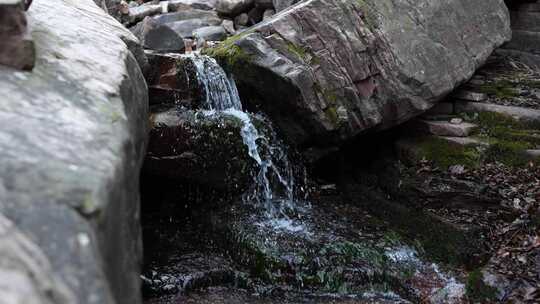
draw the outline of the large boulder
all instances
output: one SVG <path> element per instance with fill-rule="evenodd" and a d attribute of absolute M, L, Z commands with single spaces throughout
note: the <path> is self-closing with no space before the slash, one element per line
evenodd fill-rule
<path fill-rule="evenodd" d="M 59 303 L 63 304 L 74 303 L 75 299 L 63 282 L 56 277 L 53 272 L 49 261 L 45 256 L 39 247 L 17 229 L 13 223 L 0 214 L 0 303 L 5 304 L 38 304 L 43 303 L 52 304 Z"/>
<path fill-rule="evenodd" d="M 34 45 L 31 38 L 28 34 L 27 21 L 25 13 L 25 9 L 30 4 L 22 0 L 0 0 L 0 39 L 2 43 L 0 46 L 0 65 L 5 65 L 19 69 L 30 70 L 34 67 L 35 53 Z"/>
<path fill-rule="evenodd" d="M 478 0 L 474 1 L 456 0 L 443 1 L 421 0 L 412 2 L 403 0 L 364 0 L 360 1 L 338 0 L 309 0 L 299 3 L 251 28 L 208 52 L 228 65 L 233 72 L 244 102 L 258 103 L 294 142 L 305 147 L 334 145 L 367 130 L 381 130 L 401 123 L 425 111 L 470 77 L 495 49 L 510 38 L 509 14 L 503 0 Z"/>
<path fill-rule="evenodd" d="M 180 51 L 185 49 L 184 38 L 194 38 L 194 31 L 209 26 L 219 26 L 222 22 L 215 11 L 209 11 L 194 9 L 189 9 L 176 12 L 170 13 L 152 17 L 147 17 L 141 22 L 130 29 L 141 41 L 145 48 L 157 51 Z"/>
<path fill-rule="evenodd" d="M 5 280 L 19 280 L 14 295 L 24 299 L 26 292 L 36 292 L 37 296 L 45 294 L 35 303 L 140 303 L 140 267 L 142 255 L 139 216 L 138 178 L 147 139 L 148 96 L 145 82 L 134 55 L 142 52 L 135 37 L 90 0 L 65 1 L 61 0 L 35 0 L 28 14 L 37 51 L 36 65 L 31 73 L 0 66 L 0 160 L 0 213 L 15 224 L 16 230 L 36 244 L 43 257 L 26 254 L 22 249 L 13 248 L 13 252 L 41 274 L 25 278 L 15 273 L 6 275 L 4 266 L 0 267 L 0 285 L 13 284 Z M 51 293 L 60 290 L 72 296 L 72 300 L 64 301 Z M 0 242 L 4 247 L 6 240 L 0 227 Z"/>

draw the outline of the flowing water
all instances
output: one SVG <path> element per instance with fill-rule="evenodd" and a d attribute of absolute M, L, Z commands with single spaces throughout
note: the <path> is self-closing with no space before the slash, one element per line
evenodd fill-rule
<path fill-rule="evenodd" d="M 243 196 L 243 201 L 212 205 L 209 210 L 185 207 L 186 218 L 176 218 L 167 212 L 158 211 L 155 220 L 149 213 L 144 227 L 146 244 L 145 252 L 150 253 L 143 278 L 147 304 L 192 303 L 252 303 L 257 304 L 292 303 L 403 303 L 418 302 L 422 299 L 433 298 L 433 303 L 460 303 L 465 286 L 419 255 L 416 250 L 390 234 L 386 234 L 389 228 L 385 222 L 375 220 L 358 206 L 346 204 L 339 192 L 311 198 L 313 207 L 295 196 L 295 168 L 289 158 L 285 146 L 279 139 L 270 122 L 262 116 L 244 112 L 234 80 L 212 58 L 196 54 L 186 55 L 194 64 L 200 89 L 204 91 L 202 115 L 225 115 L 235 117 L 241 124 L 240 133 L 247 152 L 256 165 L 252 185 Z M 181 197 L 174 196 L 174 203 L 193 200 L 193 207 L 215 200 L 212 195 L 205 197 L 206 191 L 188 186 L 177 191 Z M 155 201 L 162 194 L 157 191 L 145 195 Z M 259 277 L 270 278 L 277 282 L 267 286 Z M 252 275 L 256 280 L 247 279 Z"/>
<path fill-rule="evenodd" d="M 238 118 L 242 123 L 241 136 L 251 158 L 257 163 L 258 171 L 254 175 L 254 182 L 252 188 L 244 194 L 244 201 L 264 206 L 266 218 L 266 224 L 270 224 L 274 227 L 296 232 L 303 229 L 302 225 L 294 224 L 288 215 L 295 212 L 295 200 L 294 193 L 295 181 L 292 166 L 283 145 L 276 135 L 270 123 L 259 115 L 258 120 L 263 121 L 270 134 L 262 134 L 253 123 L 252 114 L 243 111 L 241 101 L 233 78 L 225 72 L 214 58 L 193 53 L 187 55 L 195 66 L 200 87 L 204 89 L 206 98 L 203 107 L 208 110 L 207 115 L 214 115 L 216 111 Z"/>

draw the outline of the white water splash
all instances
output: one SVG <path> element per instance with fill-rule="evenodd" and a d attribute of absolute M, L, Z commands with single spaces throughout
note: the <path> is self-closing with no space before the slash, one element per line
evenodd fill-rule
<path fill-rule="evenodd" d="M 234 80 L 231 76 L 228 76 L 218 63 L 213 58 L 195 53 L 191 53 L 183 56 L 191 59 L 195 66 L 199 83 L 204 89 L 206 98 L 204 106 L 208 109 L 221 111 L 229 109 L 243 110 L 240 99 Z"/>
<path fill-rule="evenodd" d="M 295 232 L 305 229 L 302 225 L 297 225 L 286 215 L 290 212 L 295 210 L 294 197 L 294 174 L 286 152 L 274 133 L 270 124 L 261 119 L 271 134 L 265 135 L 260 133 L 254 124 L 251 115 L 243 111 L 239 95 L 233 78 L 227 75 L 215 60 L 207 56 L 196 54 L 185 55 L 190 58 L 196 67 L 198 80 L 205 93 L 206 98 L 203 107 L 211 111 L 205 111 L 206 115 L 213 115 L 218 111 L 237 118 L 243 123 L 240 133 L 249 155 L 257 163 L 258 171 L 255 175 L 253 189 L 244 195 L 244 200 L 254 203 L 261 204 L 265 207 L 265 212 L 268 219 L 265 223 L 277 229 Z"/>

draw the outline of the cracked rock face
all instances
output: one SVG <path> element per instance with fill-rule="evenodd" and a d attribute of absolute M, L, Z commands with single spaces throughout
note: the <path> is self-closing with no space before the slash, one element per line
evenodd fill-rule
<path fill-rule="evenodd" d="M 484 62 L 494 49 L 510 38 L 509 14 L 502 0 L 486 0 L 470 1 L 458 0 L 442 1 L 370 0 L 352 1 L 308 0 L 288 8 L 236 37 L 211 52 L 229 65 L 234 73 L 244 101 L 260 104 L 293 142 L 305 147 L 334 145 L 367 130 L 379 130 L 399 124 L 427 110 L 470 76 Z"/>
<path fill-rule="evenodd" d="M 15 224 L 16 230 L 32 241 L 42 254 L 43 258 L 29 257 L 25 260 L 41 265 L 41 260 L 47 260 L 46 272 L 56 279 L 50 283 L 50 289 L 60 288 L 75 299 L 66 303 L 140 303 L 139 284 L 139 270 L 142 253 L 140 240 L 138 178 L 147 136 L 148 99 L 146 85 L 136 59 L 142 52 L 135 37 L 90 0 L 65 1 L 61 0 L 35 0 L 27 14 L 37 52 L 36 64 L 32 72 L 25 72 L 0 65 L 0 160 L 0 213 Z M 15 290 L 12 296 L 25 297 L 24 293 L 41 287 L 28 285 L 31 279 L 13 273 L 8 276 L 20 280 L 19 291 Z M 14 267 L 15 261 L 3 259 L 0 276 L 6 275 L 3 269 Z M 65 303 L 58 299 L 44 298 L 39 303 Z M 12 247 L 14 256 L 21 250 Z M 38 294 L 43 290 L 34 290 Z"/>

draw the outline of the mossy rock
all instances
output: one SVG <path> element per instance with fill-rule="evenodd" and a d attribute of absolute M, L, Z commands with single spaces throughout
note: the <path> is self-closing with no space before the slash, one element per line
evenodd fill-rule
<path fill-rule="evenodd" d="M 479 165 L 481 157 L 481 147 L 475 144 L 463 145 L 451 142 L 445 139 L 433 136 L 420 137 L 412 138 L 400 141 L 397 144 L 398 153 L 401 159 L 411 164 L 416 163 L 424 159 L 431 161 L 437 166 L 444 170 L 448 169 L 451 165 L 463 165 L 469 167 L 475 167 Z"/>
<path fill-rule="evenodd" d="M 181 111 L 176 108 L 158 110 L 151 115 L 151 129 L 147 155 L 143 170 L 148 173 L 155 175 L 213 187 L 227 192 L 238 193 L 245 191 L 251 181 L 255 166 L 255 162 L 249 155 L 241 135 L 242 121 L 235 117 L 224 113 L 215 113 L 191 111 Z"/>
<path fill-rule="evenodd" d="M 491 303 L 496 301 L 497 297 L 497 289 L 493 287 L 486 285 L 483 279 L 483 273 L 479 270 L 475 270 L 469 273 L 466 284 L 466 294 L 470 301 L 474 303 Z"/>

